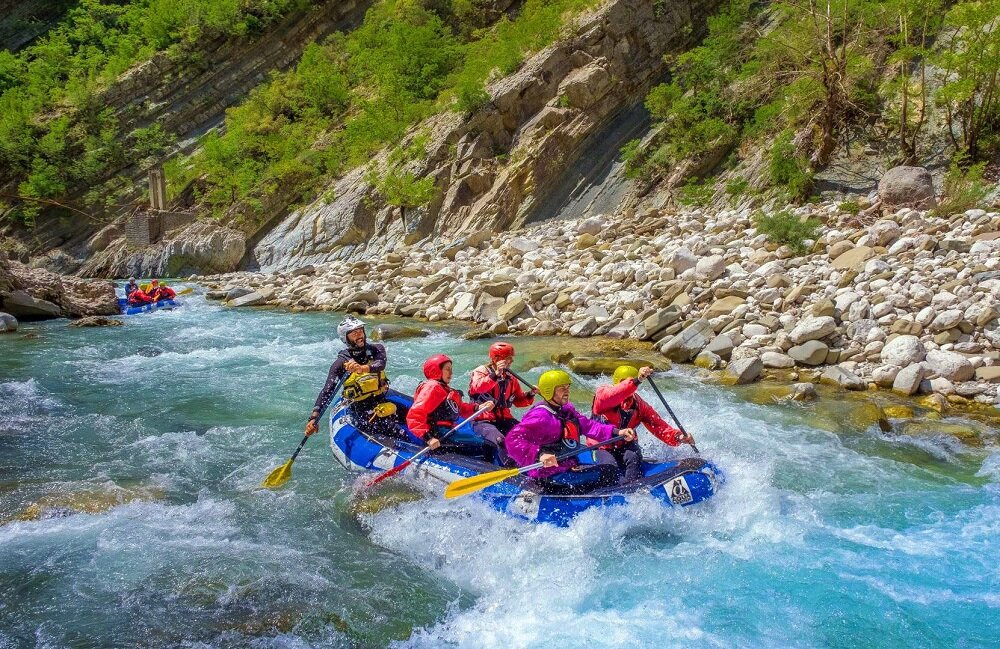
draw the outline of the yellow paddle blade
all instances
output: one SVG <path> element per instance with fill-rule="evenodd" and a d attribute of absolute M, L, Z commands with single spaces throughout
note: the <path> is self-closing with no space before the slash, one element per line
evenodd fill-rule
<path fill-rule="evenodd" d="M 391 416 L 395 414 L 397 410 L 396 404 L 389 401 L 378 404 L 373 410 L 373 414 L 379 418 L 383 418 Z"/>
<path fill-rule="evenodd" d="M 272 471 L 264 481 L 263 480 L 262 486 L 266 488 L 276 488 L 281 486 L 287 482 L 291 477 L 291 467 L 293 460 L 289 460 L 289 461 Z"/>
<path fill-rule="evenodd" d="M 177 292 L 178 296 L 182 295 L 186 295 L 191 293 L 195 290 L 194 289 L 193 287 L 187 287 Z"/>
<path fill-rule="evenodd" d="M 521 471 L 520 469 L 510 469 L 491 472 L 458 480 L 448 485 L 444 494 L 446 498 L 454 498 L 463 496 L 480 490 L 502 481 L 508 478 L 518 475 Z"/>

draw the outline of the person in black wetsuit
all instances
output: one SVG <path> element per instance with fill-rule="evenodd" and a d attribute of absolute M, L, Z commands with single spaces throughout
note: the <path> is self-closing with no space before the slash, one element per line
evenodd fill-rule
<path fill-rule="evenodd" d="M 385 373 L 387 357 L 384 345 L 368 343 L 363 322 L 349 315 L 337 328 L 338 334 L 347 347 L 340 351 L 330 368 L 327 379 L 317 398 L 305 428 L 305 435 L 311 435 L 318 431 L 320 419 L 332 400 L 338 385 L 344 380 L 343 396 L 349 403 L 348 407 L 355 425 L 366 430 L 374 430 L 397 435 L 400 420 L 399 415 L 385 418 L 373 417 L 375 407 L 384 402 L 389 383 Z"/>

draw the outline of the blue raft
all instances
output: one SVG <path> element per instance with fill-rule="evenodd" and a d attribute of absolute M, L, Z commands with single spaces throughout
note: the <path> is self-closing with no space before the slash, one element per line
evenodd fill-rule
<path fill-rule="evenodd" d="M 543 493 L 537 482 L 524 474 L 484 489 L 477 493 L 495 509 L 520 519 L 566 526 L 576 515 L 590 508 L 625 504 L 630 494 L 645 493 L 668 506 L 689 506 L 712 497 L 724 481 L 723 473 L 713 464 L 699 457 L 688 457 L 675 460 L 643 463 L 644 478 L 630 485 L 598 489 L 584 495 L 555 495 Z M 332 410 L 330 416 L 331 444 L 335 458 L 346 468 L 381 472 L 399 465 L 422 449 L 423 445 L 411 440 L 366 429 L 366 422 L 356 422 L 342 399 Z M 462 478 L 497 470 L 497 466 L 480 458 L 442 450 L 425 456 L 424 460 L 407 468 L 406 472 L 417 477 L 439 480 L 442 486 Z M 396 404 L 401 416 L 412 405 L 412 398 L 391 390 L 386 397 Z"/>
<path fill-rule="evenodd" d="M 128 306 L 126 298 L 118 298 L 119 307 L 122 314 L 127 315 L 133 315 L 141 313 L 162 310 L 170 310 L 181 306 L 182 302 L 172 299 L 161 300 L 156 302 L 139 306 Z"/>

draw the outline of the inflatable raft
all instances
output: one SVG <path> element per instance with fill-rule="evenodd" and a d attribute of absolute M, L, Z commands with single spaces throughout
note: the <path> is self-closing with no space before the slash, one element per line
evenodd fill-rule
<path fill-rule="evenodd" d="M 146 304 L 139 306 L 128 306 L 126 298 L 118 298 L 119 306 L 122 314 L 127 315 L 132 315 L 159 310 L 168 310 L 179 307 L 182 303 L 174 299 L 161 300 L 154 303 Z"/>
<path fill-rule="evenodd" d="M 521 519 L 565 526 L 578 514 L 590 508 L 625 504 L 630 494 L 645 493 L 667 506 L 689 506 L 705 500 L 714 495 L 724 480 L 722 472 L 709 462 L 697 456 L 661 462 L 643 462 L 643 479 L 627 486 L 603 488 L 581 495 L 556 495 L 543 493 L 538 483 L 524 474 L 483 489 L 477 494 L 497 510 Z M 335 458 L 346 468 L 381 472 L 399 465 L 422 449 L 423 445 L 412 438 L 408 439 L 369 428 L 365 422 L 356 422 L 341 399 L 330 413 L 331 444 Z M 439 481 L 442 487 L 456 480 L 500 469 L 495 465 L 477 457 L 442 450 L 426 455 L 424 460 L 409 467 L 404 471 L 419 478 Z M 413 398 L 390 390 L 387 397 L 396 404 L 401 422 Z"/>

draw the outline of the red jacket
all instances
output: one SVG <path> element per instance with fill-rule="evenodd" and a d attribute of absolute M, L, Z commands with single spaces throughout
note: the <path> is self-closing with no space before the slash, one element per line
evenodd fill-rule
<path fill-rule="evenodd" d="M 437 427 L 452 427 L 461 419 L 471 416 L 478 409 L 474 404 L 463 402 L 461 392 L 452 389 L 441 381 L 433 380 L 426 380 L 419 385 L 414 396 L 414 401 L 407 414 L 406 423 L 411 433 L 419 438 L 423 439 Z"/>
<path fill-rule="evenodd" d="M 524 392 L 518 380 L 508 372 L 501 378 L 491 366 L 483 365 L 474 370 L 470 379 L 469 392 L 470 399 L 478 403 L 483 403 L 490 400 L 495 401 L 495 408 L 491 411 L 486 412 L 477 417 L 477 421 L 515 420 L 510 406 L 522 408 L 530 406 L 534 400 L 534 396 L 530 396 Z M 501 382 L 503 386 L 503 394 L 501 394 Z"/>
<path fill-rule="evenodd" d="M 151 297 L 141 289 L 136 289 L 129 294 L 128 299 L 128 303 L 132 305 L 138 305 L 147 304 L 152 301 Z"/>
<path fill-rule="evenodd" d="M 679 446 L 678 436 L 682 433 L 664 421 L 652 407 L 636 394 L 638 383 L 635 379 L 628 379 L 616 385 L 603 385 L 597 388 L 592 409 L 594 415 L 603 417 L 611 424 L 619 428 L 635 428 L 642 423 L 650 432 L 669 446 Z M 628 418 L 627 422 L 621 419 Z"/>
<path fill-rule="evenodd" d="M 175 291 L 169 287 L 162 286 L 151 291 L 151 297 L 154 301 L 158 301 L 172 299 L 177 296 L 176 295 Z"/>

